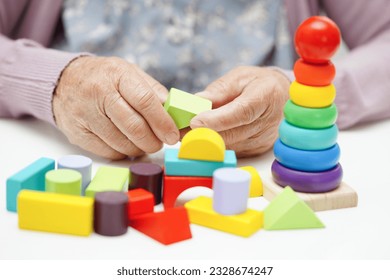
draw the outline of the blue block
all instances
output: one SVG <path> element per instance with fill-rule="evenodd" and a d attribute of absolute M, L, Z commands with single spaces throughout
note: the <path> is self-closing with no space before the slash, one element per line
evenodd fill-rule
<path fill-rule="evenodd" d="M 195 160 L 179 159 L 178 156 L 179 149 L 166 149 L 165 152 L 164 167 L 166 175 L 179 176 L 191 176 L 208 177 L 212 177 L 214 171 L 219 168 L 228 167 L 237 167 L 237 159 L 234 150 L 225 150 L 225 158 L 224 162 L 219 162 L 205 161 Z"/>
<path fill-rule="evenodd" d="M 53 159 L 45 158 L 40 158 L 15 174 L 7 179 L 6 186 L 6 207 L 8 211 L 15 212 L 17 211 L 17 196 L 19 192 L 24 189 L 43 191 L 45 190 L 45 173 L 55 168 L 55 162 Z"/>

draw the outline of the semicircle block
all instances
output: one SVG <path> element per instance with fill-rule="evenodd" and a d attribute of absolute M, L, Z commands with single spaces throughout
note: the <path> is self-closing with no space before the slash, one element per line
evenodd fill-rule
<path fill-rule="evenodd" d="M 207 128 L 197 128 L 190 131 L 183 137 L 181 145 L 178 156 L 181 159 L 201 160 L 206 161 L 210 161 L 223 162 L 225 154 L 226 149 L 224 141 L 222 137 L 215 131 L 211 129 Z"/>

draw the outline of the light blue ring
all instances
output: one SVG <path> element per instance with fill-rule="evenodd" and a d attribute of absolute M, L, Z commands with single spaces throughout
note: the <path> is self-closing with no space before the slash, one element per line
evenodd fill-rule
<path fill-rule="evenodd" d="M 338 130 L 337 125 L 333 125 L 330 127 L 323 129 L 307 129 L 298 127 L 290 124 L 284 119 L 279 126 L 279 137 L 283 144 L 296 149 L 305 150 L 322 150 L 327 149 L 333 146 L 337 143 Z"/>
<path fill-rule="evenodd" d="M 338 163 L 340 156 L 340 150 L 338 144 L 336 144 L 330 148 L 325 150 L 315 151 L 308 151 L 292 148 L 283 144 L 278 137 L 274 145 L 274 154 L 278 162 L 284 166 L 293 169 L 301 171 L 314 172 L 318 172 L 328 170 L 335 167 Z"/>

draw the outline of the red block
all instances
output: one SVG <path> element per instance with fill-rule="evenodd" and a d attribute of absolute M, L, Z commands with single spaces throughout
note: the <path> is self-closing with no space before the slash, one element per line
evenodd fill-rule
<path fill-rule="evenodd" d="M 144 189 L 139 188 L 128 191 L 129 204 L 128 209 L 128 218 L 129 220 L 134 217 L 141 214 L 150 213 L 154 211 L 154 197 L 152 193 Z"/>
<path fill-rule="evenodd" d="M 187 189 L 198 186 L 203 186 L 212 189 L 212 177 L 202 177 L 170 176 L 166 176 L 164 173 L 163 180 L 163 203 L 165 209 L 174 207 L 177 198 L 181 193 Z"/>
<path fill-rule="evenodd" d="M 192 236 L 189 224 L 189 220 L 188 216 L 187 211 L 184 207 L 177 207 L 168 209 L 163 212 L 150 213 L 138 215 L 130 220 L 130 226 L 150 237 L 158 241 L 163 244 L 167 245 L 184 240 L 192 238 Z"/>

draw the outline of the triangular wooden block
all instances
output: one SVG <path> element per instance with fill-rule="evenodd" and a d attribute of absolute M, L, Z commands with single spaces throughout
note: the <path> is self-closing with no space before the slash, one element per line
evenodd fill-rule
<path fill-rule="evenodd" d="M 268 230 L 294 229 L 315 228 L 321 228 L 325 227 L 324 225 L 315 214 L 311 208 L 302 200 L 298 196 L 288 185 L 276 198 L 271 201 L 264 211 L 264 228 Z"/>
<path fill-rule="evenodd" d="M 189 220 L 187 212 L 184 207 L 177 207 L 175 208 L 170 208 L 163 212 L 150 213 L 138 215 L 130 219 L 130 226 L 156 240 L 163 244 L 167 245 L 184 240 L 192 238 L 192 236 L 189 224 Z"/>

